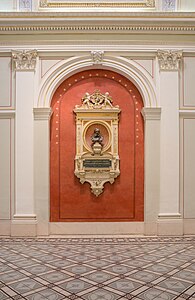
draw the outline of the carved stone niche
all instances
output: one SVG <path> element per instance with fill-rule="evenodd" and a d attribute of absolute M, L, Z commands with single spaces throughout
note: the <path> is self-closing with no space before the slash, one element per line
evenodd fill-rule
<path fill-rule="evenodd" d="M 113 183 L 116 177 L 120 175 L 119 165 L 118 142 L 118 128 L 120 109 L 118 106 L 113 106 L 111 97 L 108 92 L 101 94 L 100 90 L 95 90 L 93 94 L 86 93 L 83 97 L 81 105 L 76 105 L 74 111 L 76 115 L 76 145 L 75 168 L 75 175 L 79 178 L 81 183 L 87 182 L 90 183 L 92 193 L 98 197 L 103 192 L 104 184 L 107 182 Z"/>

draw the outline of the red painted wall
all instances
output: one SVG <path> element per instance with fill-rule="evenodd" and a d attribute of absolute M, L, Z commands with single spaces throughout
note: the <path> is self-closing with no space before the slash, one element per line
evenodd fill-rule
<path fill-rule="evenodd" d="M 53 114 L 51 120 L 50 166 L 50 193 L 51 209 L 50 220 L 55 222 L 72 221 L 143 221 L 144 211 L 144 153 L 143 122 L 141 111 L 143 104 L 141 96 L 136 87 L 128 80 L 124 77 L 114 72 L 103 70 L 91 70 L 78 73 L 62 83 L 56 91 L 52 100 L 52 104 Z M 119 126 L 119 145 L 120 167 L 121 174 L 112 185 L 109 183 L 104 184 L 104 191 L 98 198 L 92 194 L 88 182 L 82 185 L 74 174 L 74 161 L 76 148 L 75 141 L 76 128 L 75 115 L 73 111 L 75 105 L 81 104 L 81 99 L 86 92 L 93 93 L 95 89 L 99 89 L 101 93 L 109 92 L 113 99 L 113 105 L 119 105 L 121 112 Z"/>

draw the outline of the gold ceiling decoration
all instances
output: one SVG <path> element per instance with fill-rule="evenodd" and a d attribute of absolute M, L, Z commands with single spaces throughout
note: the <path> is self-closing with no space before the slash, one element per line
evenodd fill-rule
<path fill-rule="evenodd" d="M 62 0 L 61 1 L 47 0 L 40 0 L 39 5 L 40 3 L 40 8 L 66 8 L 70 7 L 75 8 L 82 8 L 80 7 L 87 8 L 92 8 L 97 7 L 102 8 L 100 7 L 115 8 L 115 7 L 122 8 L 155 8 L 155 0 L 138 0 L 140 1 L 131 0 L 123 1 L 125 0 L 117 1 L 112 0 L 108 1 L 103 0 L 95 1 L 83 1 L 75 0 L 74 2 Z"/>

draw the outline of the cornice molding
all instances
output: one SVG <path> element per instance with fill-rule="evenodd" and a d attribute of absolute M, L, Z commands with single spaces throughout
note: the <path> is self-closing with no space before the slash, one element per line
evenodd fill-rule
<path fill-rule="evenodd" d="M 129 12 L 125 11 L 119 12 L 109 11 L 94 11 L 90 12 L 81 10 L 76 12 L 66 12 L 62 13 L 58 12 L 52 12 L 14 13 L 0 13 L 0 34 L 31 34 L 65 33 L 89 33 L 95 33 L 99 32 L 104 33 L 110 32 L 127 33 L 159 33 L 164 34 L 168 33 L 173 34 L 195 34 L 195 13 L 167 13 L 163 12 L 159 13 L 153 12 L 154 13 Z"/>
<path fill-rule="evenodd" d="M 33 108 L 34 118 L 34 120 L 49 120 L 51 116 L 52 112 L 52 109 L 51 108 L 47 108 L 44 107 L 40 108 Z"/>
<path fill-rule="evenodd" d="M 165 33 L 178 34 L 195 34 L 195 26 L 184 26 L 186 25 L 178 26 L 172 26 L 165 25 L 167 26 L 159 25 L 149 26 L 145 25 L 139 26 L 118 26 L 114 25 L 100 26 L 99 25 L 95 26 L 91 25 L 87 26 L 76 25 L 76 26 L 34 26 L 25 25 L 23 26 L 0 26 L 0 30 L 1 34 L 5 33 L 6 34 L 24 34 L 28 33 L 31 34 L 35 33 L 37 34 L 52 33 L 50 32 L 57 33 L 82 33 L 86 32 L 95 33 L 99 32 L 104 33 L 111 32 L 111 33 L 115 32 L 122 33 L 152 33 L 152 34 L 156 33 L 160 33 L 167 34 Z"/>
<path fill-rule="evenodd" d="M 156 108 L 144 107 L 141 112 L 145 121 L 148 120 L 160 120 L 161 118 L 161 108 L 157 107 Z"/>

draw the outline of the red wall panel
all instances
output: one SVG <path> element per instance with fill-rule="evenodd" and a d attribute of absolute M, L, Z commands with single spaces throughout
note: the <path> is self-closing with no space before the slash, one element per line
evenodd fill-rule
<path fill-rule="evenodd" d="M 140 94 L 135 86 L 128 80 L 124 77 L 114 72 L 103 70 L 91 70 L 78 73 L 62 83 L 56 91 L 52 100 L 52 104 L 53 114 L 51 120 L 50 166 L 50 177 L 51 221 L 139 221 L 143 221 L 144 209 L 144 159 L 143 118 L 142 120 L 141 111 L 143 104 Z M 75 116 L 73 110 L 76 105 L 81 104 L 81 99 L 86 92 L 93 93 L 95 89 L 99 89 L 101 93 L 109 92 L 113 99 L 113 105 L 119 105 L 121 112 L 119 126 L 119 145 L 120 167 L 121 174 L 112 185 L 109 183 L 104 184 L 104 191 L 98 198 L 92 194 L 88 182 L 82 185 L 74 174 L 74 161 L 76 148 L 75 141 L 76 127 Z"/>

